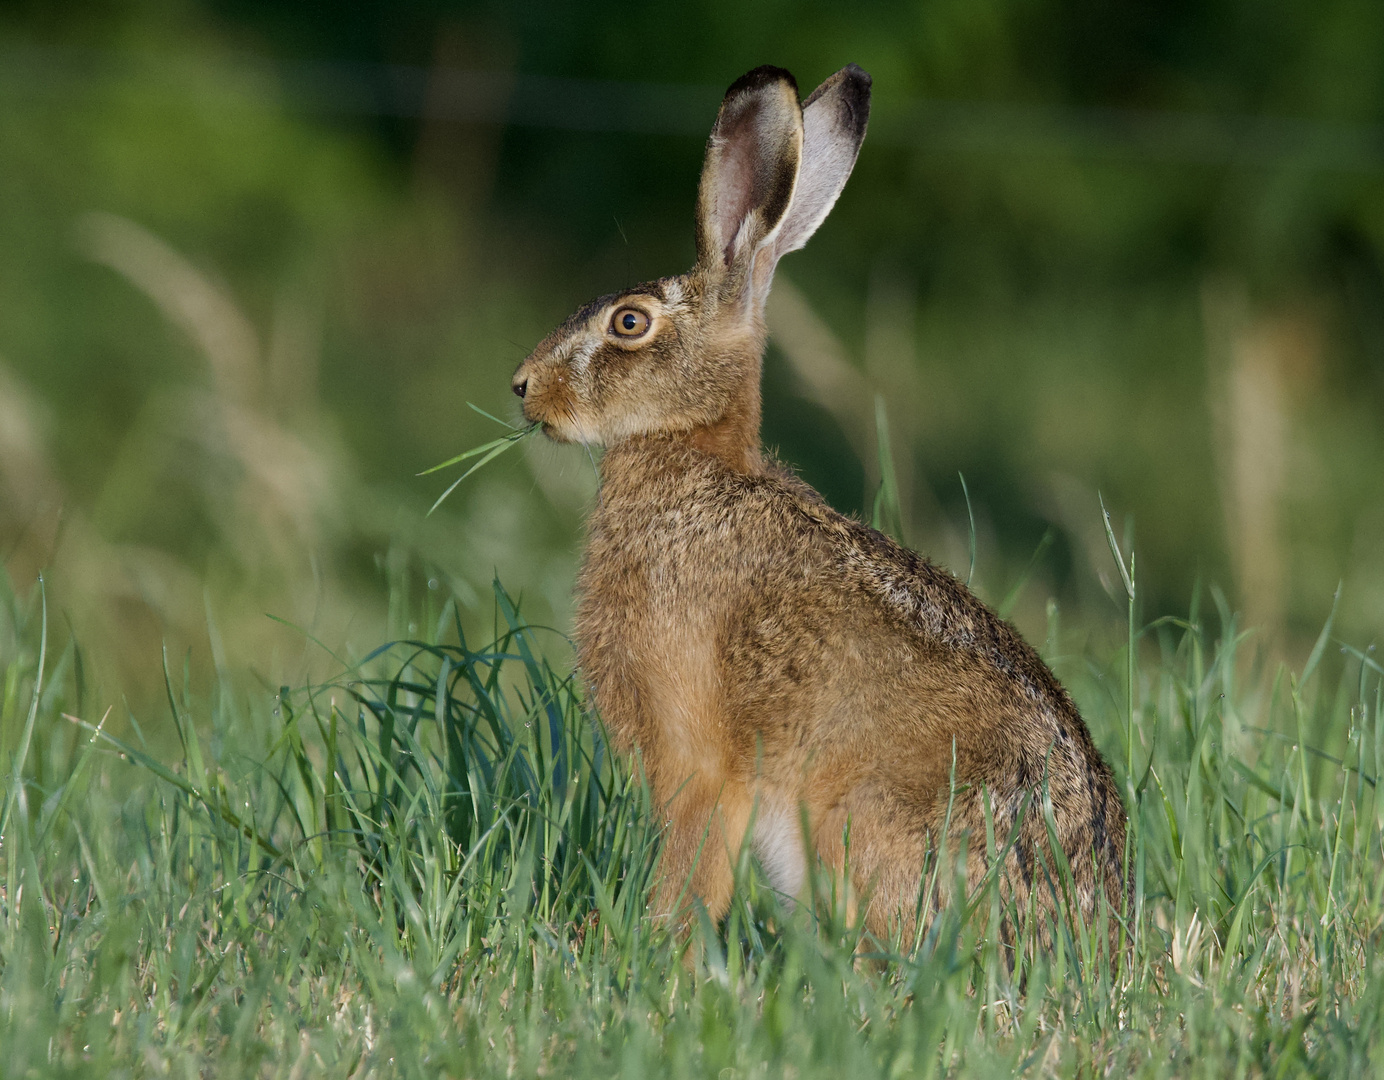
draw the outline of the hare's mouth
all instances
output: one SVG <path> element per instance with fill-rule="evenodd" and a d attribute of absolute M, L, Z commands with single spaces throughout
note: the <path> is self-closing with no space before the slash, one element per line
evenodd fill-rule
<path fill-rule="evenodd" d="M 535 419 L 543 434 L 553 441 L 561 443 L 581 442 L 579 428 L 572 422 L 572 418 L 561 414 L 555 415 L 550 411 L 546 417 L 536 417 Z"/>
<path fill-rule="evenodd" d="M 561 387 L 558 393 L 546 392 L 541 397 L 526 401 L 524 412 L 526 421 L 538 425 L 545 436 L 556 442 L 564 443 L 593 441 L 594 432 L 570 399 L 570 395 L 561 392 Z"/>
<path fill-rule="evenodd" d="M 555 442 L 567 444 L 602 445 L 604 441 L 600 427 L 585 421 L 579 416 L 568 410 L 549 411 L 548 417 L 537 420 L 544 435 Z"/>
<path fill-rule="evenodd" d="M 531 397 L 526 401 L 523 410 L 524 420 L 531 425 L 540 427 L 544 435 L 556 441 L 568 441 L 562 432 L 563 422 L 562 409 L 553 407 L 554 403 L 547 401 L 540 402 Z"/>

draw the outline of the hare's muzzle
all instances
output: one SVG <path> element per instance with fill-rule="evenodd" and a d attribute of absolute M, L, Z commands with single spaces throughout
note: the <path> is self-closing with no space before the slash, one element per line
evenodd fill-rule
<path fill-rule="evenodd" d="M 511 389 L 522 402 L 522 411 L 525 422 L 541 424 L 545 433 L 558 441 L 571 441 L 572 435 L 568 432 L 575 402 L 565 368 L 561 364 L 556 365 L 543 358 L 536 359 L 531 357 L 516 370 L 511 380 Z"/>

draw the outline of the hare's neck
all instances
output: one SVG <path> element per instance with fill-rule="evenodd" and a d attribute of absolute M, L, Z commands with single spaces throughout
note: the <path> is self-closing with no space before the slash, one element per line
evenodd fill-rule
<path fill-rule="evenodd" d="M 711 461 L 742 474 L 759 475 L 767 471 L 758 444 L 748 451 L 742 448 L 739 462 L 731 462 L 723 455 L 698 445 L 699 432 L 710 432 L 711 428 L 702 428 L 693 433 L 636 436 L 609 446 L 601 458 L 601 507 L 608 512 L 619 506 L 646 504 L 679 487 L 679 478 L 693 473 L 701 475 L 711 466 L 713 472 L 721 471 Z"/>
<path fill-rule="evenodd" d="M 717 458 L 734 471 L 751 475 L 764 473 L 764 464 L 755 426 L 755 438 L 747 439 L 741 426 L 724 419 L 716 424 L 695 429 L 687 438 L 687 443 L 696 450 Z"/>
<path fill-rule="evenodd" d="M 761 405 L 757 380 L 737 399 L 720 419 L 710 424 L 695 428 L 682 437 L 696 450 L 716 457 L 732 470 L 742 473 L 756 475 L 764 471 L 760 440 Z"/>

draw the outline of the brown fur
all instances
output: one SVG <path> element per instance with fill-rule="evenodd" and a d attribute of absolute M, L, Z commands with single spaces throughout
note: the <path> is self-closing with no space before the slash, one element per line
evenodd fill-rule
<path fill-rule="evenodd" d="M 765 338 L 763 304 L 778 256 L 805 241 L 839 194 L 864 134 L 870 80 L 857 68 L 843 69 L 809 99 L 805 119 L 790 75 L 765 67 L 732 85 L 712 134 L 698 202 L 698 264 L 691 272 L 594 301 L 542 342 L 514 375 L 526 415 L 554 438 L 604 444 L 601 497 L 591 517 L 576 622 L 580 666 L 614 740 L 641 751 L 651 787 L 669 817 L 657 911 L 674 915 L 685 885 L 718 918 L 729 904 L 734 861 L 744 843 L 752 844 L 778 888 L 801 893 L 809 852 L 848 881 L 874 933 L 911 929 L 924 865 L 938 848 L 949 811 L 951 852 L 967 837 L 966 879 L 972 887 L 986 870 L 986 830 L 1000 851 L 1015 836 L 1002 867 L 1001 892 L 1022 910 L 1095 912 L 1101 893 L 1120 911 L 1126 816 L 1111 775 L 1071 700 L 1031 647 L 952 576 L 872 529 L 838 513 L 759 448 L 760 367 Z M 650 330 L 635 341 L 620 338 L 611 321 L 626 306 L 650 316 Z M 1077 895 L 1064 898 L 1048 834 L 1049 815 Z"/>

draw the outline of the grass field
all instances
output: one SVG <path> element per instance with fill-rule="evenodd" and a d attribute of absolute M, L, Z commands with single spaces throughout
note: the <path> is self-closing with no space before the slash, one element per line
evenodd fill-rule
<path fill-rule="evenodd" d="M 452 604 L 431 610 L 423 638 L 345 662 L 332 684 L 275 691 L 224 670 L 209 694 L 191 691 L 176 657 L 167 661 L 168 703 L 181 746 L 144 742 L 139 721 L 83 686 L 83 659 L 36 587 L 4 596 L 0 619 L 4 793 L 0 833 L 0 1076 L 525 1076 L 890 1077 L 1022 1075 L 1209 1076 L 1359 1075 L 1384 1063 L 1384 963 L 1375 955 L 1384 917 L 1381 668 L 1371 653 L 1334 640 L 1329 624 L 1301 672 L 1262 670 L 1246 659 L 1252 645 L 1214 594 L 1187 614 L 1135 632 L 1136 647 L 1093 659 L 1052 608 L 1045 655 L 1076 695 L 1130 802 L 1136 903 L 1126 922 L 1133 946 L 1119 965 L 1090 953 L 1100 928 L 1059 933 L 1055 947 L 1014 973 L 994 943 L 1000 903 L 990 882 L 933 922 L 920 942 L 861 942 L 822 881 L 816 908 L 787 913 L 747 864 L 727 925 L 695 927 L 688 969 L 677 941 L 645 919 L 644 898 L 657 870 L 657 829 L 637 773 L 609 754 L 570 674 L 570 649 L 558 634 L 528 628 L 497 584 L 493 642 L 464 641 Z"/>

